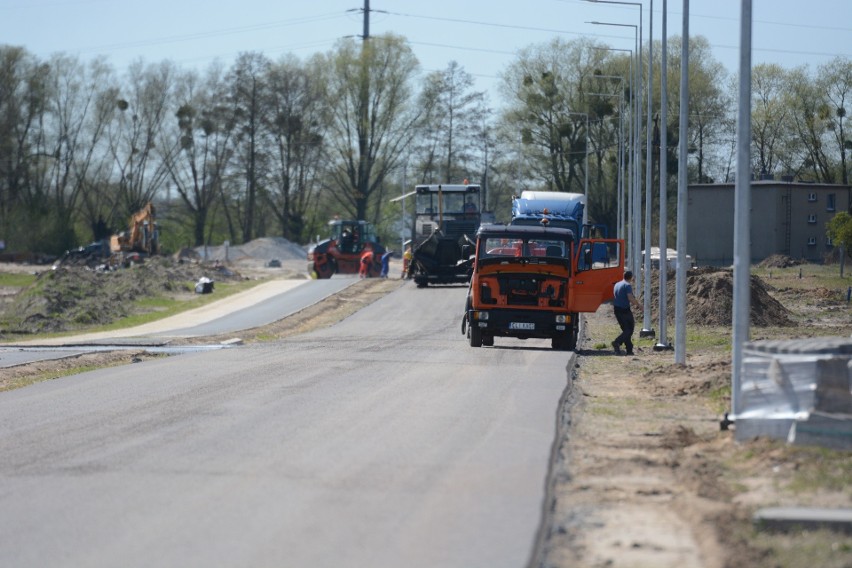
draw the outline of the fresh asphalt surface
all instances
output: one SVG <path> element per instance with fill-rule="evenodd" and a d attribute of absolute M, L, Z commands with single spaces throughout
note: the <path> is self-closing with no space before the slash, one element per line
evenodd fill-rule
<path fill-rule="evenodd" d="M 269 324 L 299 311 L 346 288 L 358 279 L 347 276 L 340 276 L 324 280 L 298 280 L 274 281 L 234 296 L 229 297 L 199 309 L 146 325 L 119 331 L 87 334 L 79 336 L 30 341 L 12 345 L 0 346 L 0 368 L 15 366 L 32 362 L 72 356 L 91 351 L 103 345 L 127 347 L 146 347 L 152 351 L 165 350 L 170 338 L 200 337 L 233 333 Z"/>
<path fill-rule="evenodd" d="M 180 355 L 66 377 L 0 393 L 0 566 L 114 566 L 475 567 L 522 567 L 529 561 L 542 515 L 547 474 L 560 398 L 566 387 L 570 353 L 552 351 L 546 341 L 497 339 L 494 348 L 471 349 L 459 330 L 465 287 L 418 289 L 411 282 L 332 327 L 277 342 Z"/>

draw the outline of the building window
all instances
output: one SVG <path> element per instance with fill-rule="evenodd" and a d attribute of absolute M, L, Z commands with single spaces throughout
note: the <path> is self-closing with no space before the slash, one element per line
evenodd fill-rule
<path fill-rule="evenodd" d="M 817 194 L 814 192 L 812 192 L 808 194 L 808 201 L 811 202 L 816 202 L 817 200 Z"/>
<path fill-rule="evenodd" d="M 817 218 L 816 214 L 810 214 L 808 217 L 808 223 L 811 224 L 816 224 L 817 222 Z"/>
<path fill-rule="evenodd" d="M 809 237 L 807 242 L 808 246 L 815 246 L 816 244 L 816 238 L 814 237 Z"/>
<path fill-rule="evenodd" d="M 826 244 L 828 247 L 832 247 L 833 245 L 832 237 L 828 236 L 826 238 Z"/>
<path fill-rule="evenodd" d="M 835 194 L 832 193 L 827 195 L 827 210 L 830 211 L 835 211 L 836 207 L 836 198 Z"/>

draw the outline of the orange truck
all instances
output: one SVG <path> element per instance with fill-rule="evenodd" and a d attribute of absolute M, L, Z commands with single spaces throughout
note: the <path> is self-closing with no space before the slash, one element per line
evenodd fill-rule
<path fill-rule="evenodd" d="M 542 225 L 516 225 L 482 224 L 476 234 L 476 246 L 465 314 L 462 327 L 472 347 L 493 346 L 495 337 L 510 337 L 519 339 L 540 338 L 550 339 L 552 348 L 560 350 L 575 350 L 578 339 L 580 313 L 597 311 L 601 304 L 612 300 L 614 284 L 622 279 L 624 267 L 624 241 L 620 239 L 576 239 L 573 230 L 548 227 L 546 219 Z"/>

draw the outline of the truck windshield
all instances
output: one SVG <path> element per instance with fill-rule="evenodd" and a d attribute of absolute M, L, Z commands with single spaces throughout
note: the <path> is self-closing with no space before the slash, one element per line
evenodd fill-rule
<path fill-rule="evenodd" d="M 538 238 L 518 237 L 488 237 L 480 242 L 479 251 L 479 257 L 484 259 L 505 257 L 516 258 L 558 258 L 565 259 L 569 257 L 570 244 L 564 240 L 555 240 Z"/>
<path fill-rule="evenodd" d="M 478 209 L 478 194 L 469 192 L 465 193 L 457 192 L 442 192 L 442 211 L 444 215 L 460 215 L 465 213 L 469 213 Z M 419 215 L 437 215 L 439 212 L 439 203 L 438 192 L 432 193 L 419 193 L 416 197 L 416 213 Z"/>

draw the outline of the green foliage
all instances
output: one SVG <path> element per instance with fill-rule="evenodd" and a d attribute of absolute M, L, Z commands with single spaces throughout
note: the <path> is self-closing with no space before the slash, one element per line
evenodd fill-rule
<path fill-rule="evenodd" d="M 0 272 L 0 286 L 4 287 L 19 288 L 24 288 L 34 283 L 37 277 L 35 274 L 16 273 Z"/>
<path fill-rule="evenodd" d="M 842 245 L 847 251 L 852 250 L 852 217 L 847 212 L 843 211 L 836 214 L 827 224 L 827 234 L 836 245 Z"/>

